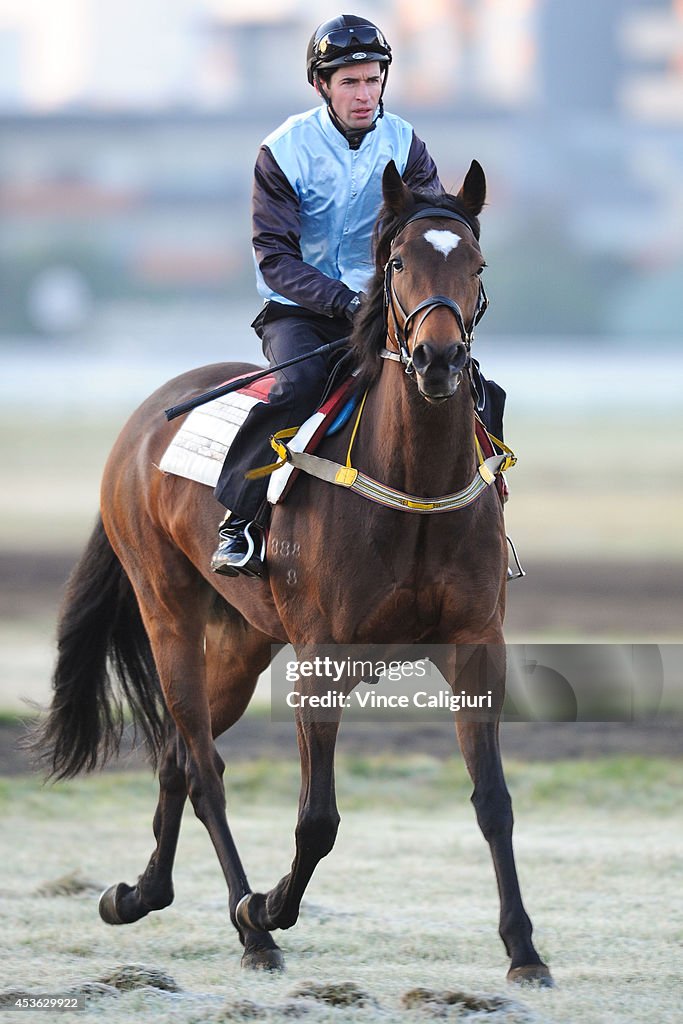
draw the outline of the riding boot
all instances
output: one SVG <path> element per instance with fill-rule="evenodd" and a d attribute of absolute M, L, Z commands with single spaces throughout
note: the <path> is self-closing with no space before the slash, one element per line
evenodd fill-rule
<path fill-rule="evenodd" d="M 241 574 L 252 577 L 261 577 L 265 576 L 264 553 L 264 540 L 262 528 L 254 522 L 249 522 L 234 514 L 228 513 L 223 521 L 219 530 L 219 545 L 211 558 L 211 570 L 221 575 L 234 576 Z"/>

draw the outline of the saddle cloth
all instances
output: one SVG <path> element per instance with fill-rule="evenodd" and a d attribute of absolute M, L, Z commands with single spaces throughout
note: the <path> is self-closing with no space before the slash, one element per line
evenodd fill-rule
<path fill-rule="evenodd" d="M 182 477 L 214 488 L 233 440 L 254 405 L 259 402 L 267 402 L 270 389 L 275 383 L 275 375 L 269 375 L 235 392 L 211 401 L 191 411 L 174 436 L 158 466 L 163 472 Z M 340 429 L 342 416 L 355 382 L 352 376 L 344 381 L 309 419 L 305 421 L 289 444 L 294 450 L 312 452 L 328 431 Z M 294 471 L 292 466 L 286 465 L 271 475 L 269 482 L 268 499 L 274 504 L 280 499 Z"/>

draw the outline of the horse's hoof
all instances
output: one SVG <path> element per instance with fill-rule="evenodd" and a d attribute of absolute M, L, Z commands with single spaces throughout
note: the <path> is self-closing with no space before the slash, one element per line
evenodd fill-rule
<path fill-rule="evenodd" d="M 112 925 L 121 925 L 125 923 L 118 913 L 116 906 L 116 896 L 120 886 L 125 883 L 119 883 L 112 886 L 105 890 L 100 897 L 98 908 L 101 919 L 106 923 Z"/>
<path fill-rule="evenodd" d="M 285 960 L 282 951 L 277 947 L 272 949 L 259 949 L 245 950 L 241 960 L 241 968 L 249 970 L 260 970 L 276 972 L 285 970 Z"/>
<path fill-rule="evenodd" d="M 544 964 L 534 964 L 512 968 L 508 971 L 507 978 L 508 982 L 523 985 L 533 985 L 539 987 L 554 987 L 554 981 L 548 967 Z"/>

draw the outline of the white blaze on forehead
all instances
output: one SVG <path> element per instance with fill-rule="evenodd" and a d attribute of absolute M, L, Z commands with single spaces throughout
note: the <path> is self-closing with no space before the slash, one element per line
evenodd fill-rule
<path fill-rule="evenodd" d="M 440 252 L 447 258 L 450 252 L 457 247 L 461 239 L 460 236 L 449 230 L 444 230 L 430 229 L 425 233 L 424 237 L 436 250 Z"/>

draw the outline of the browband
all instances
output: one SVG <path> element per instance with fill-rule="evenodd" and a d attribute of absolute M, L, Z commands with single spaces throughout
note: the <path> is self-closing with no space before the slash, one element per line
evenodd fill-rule
<path fill-rule="evenodd" d="M 430 206 L 420 208 L 405 219 L 402 223 L 396 234 L 400 233 L 407 225 L 413 221 L 420 219 L 439 217 L 456 220 L 468 227 L 475 237 L 479 239 L 479 233 L 474 222 L 464 215 L 446 208 Z"/>

